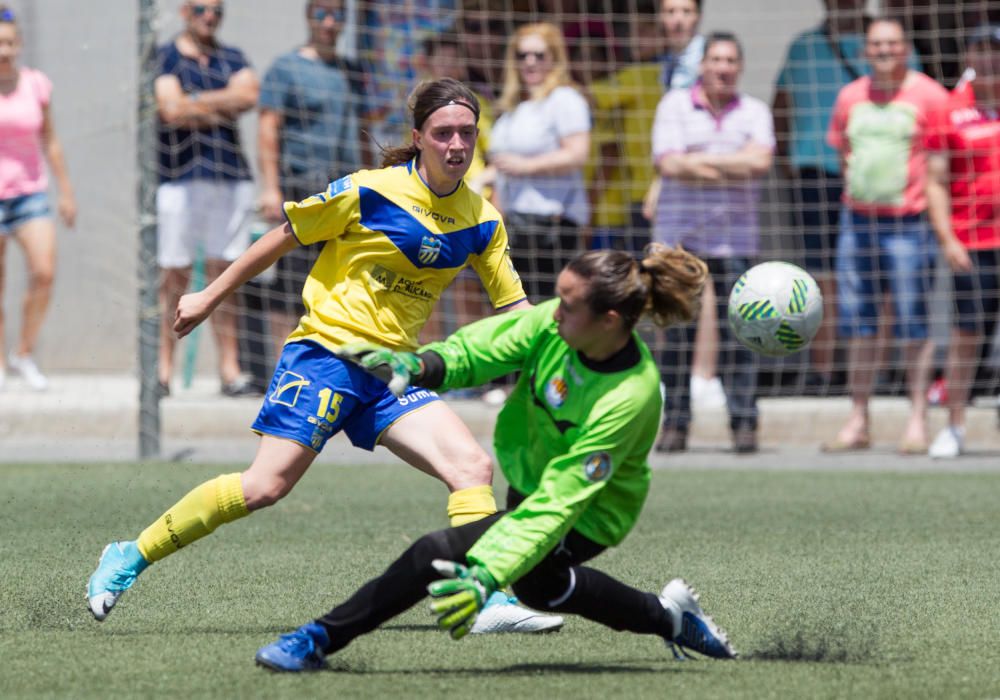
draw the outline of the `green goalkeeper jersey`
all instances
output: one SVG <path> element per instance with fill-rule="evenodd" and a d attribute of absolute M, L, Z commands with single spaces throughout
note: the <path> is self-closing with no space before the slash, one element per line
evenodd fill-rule
<path fill-rule="evenodd" d="M 583 357 L 561 340 L 553 314 L 559 300 L 552 300 L 526 311 L 515 311 L 484 319 L 460 330 L 446 340 L 426 347 L 443 357 L 446 370 L 442 389 L 476 386 L 519 369 L 521 377 L 497 419 L 494 441 L 497 460 L 511 487 L 526 497 L 517 508 L 494 524 L 468 552 L 468 561 L 485 566 L 501 586 L 513 583 L 533 568 L 572 528 L 602 546 L 618 545 L 634 526 L 647 495 L 650 479 L 647 457 L 657 434 L 662 404 L 659 371 L 646 345 L 634 333 L 627 347 L 602 364 Z"/>

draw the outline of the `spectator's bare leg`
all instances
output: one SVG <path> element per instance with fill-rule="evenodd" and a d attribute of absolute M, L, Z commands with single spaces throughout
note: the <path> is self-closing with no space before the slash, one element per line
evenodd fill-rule
<path fill-rule="evenodd" d="M 823 299 L 823 320 L 810 346 L 811 369 L 828 381 L 832 376 L 835 368 L 837 304 L 836 291 L 836 281 L 833 275 L 816 273 L 814 276 L 820 289 Z"/>
<path fill-rule="evenodd" d="M 158 378 L 161 384 L 168 385 L 173 373 L 174 350 L 178 341 L 173 330 L 177 305 L 180 298 L 187 290 L 190 280 L 191 268 L 186 268 L 161 269 L 159 299 L 161 314 L 161 318 Z"/>
<path fill-rule="evenodd" d="M 843 445 L 858 445 L 870 441 L 869 403 L 873 388 L 877 369 L 877 345 L 875 337 L 853 338 L 849 346 L 849 384 L 851 388 L 852 407 L 848 419 L 837 435 L 837 442 Z"/>
<path fill-rule="evenodd" d="M 210 318 L 219 358 L 219 371 L 223 385 L 229 384 L 237 380 L 240 374 L 238 334 L 237 325 L 237 295 L 230 295 L 217 306 Z M 207 285 L 215 280 L 229 265 L 228 261 L 216 260 L 206 260 Z"/>
<path fill-rule="evenodd" d="M 16 229 L 15 235 L 24 250 L 29 276 L 23 306 L 22 329 L 16 353 L 22 357 L 31 355 L 35 348 L 36 342 L 50 301 L 54 278 L 56 242 L 55 229 L 52 219 L 46 218 L 36 218 L 28 221 Z"/>
<path fill-rule="evenodd" d="M 702 297 L 701 307 L 696 334 L 694 354 L 692 364 L 692 374 L 708 380 L 717 376 L 718 368 L 719 344 L 719 336 L 716 297 L 713 283 L 710 278 L 706 283 Z"/>
<path fill-rule="evenodd" d="M 910 342 L 906 344 L 905 360 L 907 368 L 907 383 L 911 405 L 910 417 L 903 435 L 901 445 L 923 446 L 926 450 L 927 440 L 927 410 L 928 406 L 927 391 L 929 385 L 933 352 L 933 341 L 929 340 Z"/>
<path fill-rule="evenodd" d="M 275 344 L 274 350 L 275 352 L 274 357 L 279 358 L 285 343 L 288 337 L 296 328 L 299 322 L 299 317 L 295 315 L 276 311 L 273 311 L 268 313 L 268 320 L 269 328 L 272 339 Z"/>
<path fill-rule="evenodd" d="M 976 370 L 980 338 L 978 333 L 957 328 L 953 328 L 951 334 L 946 373 L 946 384 L 948 391 L 949 422 L 950 426 L 964 426 L 966 407 Z"/>
<path fill-rule="evenodd" d="M 6 354 L 3 350 L 3 342 L 5 337 L 4 322 L 4 313 L 3 294 L 5 282 L 5 265 L 6 243 L 7 237 L 0 235 L 0 370 L 6 370 Z M 1 384 L 3 379 L 0 379 Z"/>

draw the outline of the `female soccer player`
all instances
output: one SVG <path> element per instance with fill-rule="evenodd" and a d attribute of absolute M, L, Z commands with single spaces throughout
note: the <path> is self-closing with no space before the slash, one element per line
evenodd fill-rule
<path fill-rule="evenodd" d="M 39 391 L 47 389 L 48 380 L 35 364 L 32 355 L 51 297 L 56 254 L 56 231 L 51 215 L 43 157 L 47 160 L 59 191 L 58 212 L 66 226 L 72 228 L 76 217 L 76 205 L 60 142 L 55 132 L 51 115 L 51 81 L 38 70 L 17 66 L 23 42 L 14 12 L 5 5 L 0 5 L 0 347 L 4 339 L 2 292 L 5 248 L 9 237 L 15 238 L 24 251 L 29 282 L 25 295 L 20 341 L 9 357 L 9 368 L 20 374 L 31 388 Z M 6 369 L 2 352 L 0 352 L 0 389 L 5 384 Z"/>
<path fill-rule="evenodd" d="M 491 592 L 509 584 L 523 601 L 540 610 L 578 614 L 616 630 L 657 635 L 667 641 L 720 659 L 736 656 L 725 634 L 703 613 L 691 588 L 681 578 L 670 581 L 659 595 L 638 591 L 582 563 L 622 541 L 637 521 L 651 480 L 647 457 L 656 436 L 661 407 L 658 368 L 633 326 L 647 312 L 659 326 L 694 318 L 707 273 L 706 264 L 682 249 L 653 245 L 640 263 L 621 250 L 590 251 L 572 260 L 557 279 L 557 298 L 526 311 L 481 320 L 415 355 L 370 347 L 356 350 L 357 362 L 380 377 L 431 388 L 473 386 L 519 368 L 520 379 L 498 418 L 495 434 L 495 453 L 509 483 L 508 512 L 422 537 L 379 577 L 364 585 L 345 603 L 258 651 L 256 662 L 279 671 L 303 671 L 322 667 L 326 656 L 419 602 L 429 590 L 439 625 L 457 639 L 466 635 Z"/>
<path fill-rule="evenodd" d="M 476 269 L 496 309 L 529 306 L 508 255 L 506 233 L 498 212 L 464 184 L 477 137 L 478 101 L 460 81 L 444 79 L 419 85 L 410 101 L 413 114 L 412 144 L 385 152 L 383 169 L 357 172 L 330 183 L 326 191 L 284 207 L 288 222 L 266 234 L 203 291 L 181 297 L 173 329 L 182 337 L 203 321 L 224 298 L 298 245 L 327 241 L 302 290 L 307 311 L 285 346 L 253 429 L 262 436 L 256 456 L 247 471 L 217 477 L 193 489 L 132 541 L 108 544 L 87 587 L 92 615 L 102 621 L 144 568 L 230 522 L 278 501 L 294 487 L 330 437 L 343 429 L 354 445 L 370 450 L 379 443 L 410 464 L 442 480 L 449 489 L 448 513 L 455 526 L 496 512 L 491 484 L 492 462 L 460 419 L 433 392 L 417 387 L 397 399 L 383 383 L 336 356 L 342 345 L 366 340 L 402 350 L 415 348 L 417 335 L 442 291 L 466 264 Z M 552 626 L 562 620 L 538 621 L 539 626 Z"/>

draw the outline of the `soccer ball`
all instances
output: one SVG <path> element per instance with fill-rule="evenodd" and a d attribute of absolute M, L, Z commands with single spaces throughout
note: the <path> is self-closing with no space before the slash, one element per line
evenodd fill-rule
<path fill-rule="evenodd" d="M 823 308 L 821 292 L 814 278 L 801 268 L 787 262 L 773 261 L 756 265 L 738 278 L 728 299 L 728 320 L 736 337 L 745 347 L 764 355 L 776 357 L 785 356 L 801 350 L 812 340 L 822 322 Z"/>

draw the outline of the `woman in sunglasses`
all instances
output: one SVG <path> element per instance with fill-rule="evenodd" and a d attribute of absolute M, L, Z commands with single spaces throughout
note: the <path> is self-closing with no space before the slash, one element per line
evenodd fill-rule
<path fill-rule="evenodd" d="M 43 161 L 47 160 L 59 191 L 58 211 L 67 228 L 74 225 L 76 205 L 64 162 L 62 148 L 54 130 L 50 111 L 52 84 L 41 71 L 18 66 L 21 38 L 14 12 L 4 5 L 0 5 L 0 295 L 2 291 L 4 255 L 8 238 L 14 238 L 24 251 L 28 277 L 19 344 L 9 357 L 9 368 L 19 374 L 31 388 L 39 391 L 47 388 L 48 382 L 33 361 L 32 354 L 50 299 L 55 266 L 56 238 L 47 192 L 48 183 Z M 7 368 L 0 350 L 0 388 L 4 386 Z M 2 295 L 0 297 L 0 345 L 3 338 Z"/>
<path fill-rule="evenodd" d="M 591 117 L 588 103 L 571 81 L 566 48 L 560 29 L 549 23 L 523 25 L 511 38 L 506 49 L 504 84 L 498 107 L 503 113 L 494 125 L 488 159 L 496 174 L 495 202 L 503 213 L 509 228 L 512 258 L 532 303 L 553 297 L 556 275 L 579 248 L 580 229 L 588 224 L 590 213 L 582 171 L 590 150 Z"/>

